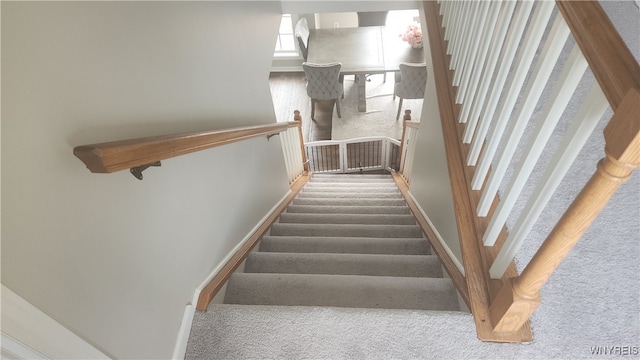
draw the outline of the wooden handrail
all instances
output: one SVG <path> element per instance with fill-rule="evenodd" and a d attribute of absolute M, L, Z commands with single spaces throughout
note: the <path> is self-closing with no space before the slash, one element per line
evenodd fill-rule
<path fill-rule="evenodd" d="M 557 7 L 562 14 L 584 56 L 613 110 L 616 110 L 631 88 L 640 89 L 640 66 L 609 19 L 598 1 L 584 1 L 556 0 Z"/>
<path fill-rule="evenodd" d="M 301 122 L 293 121 L 280 123 L 235 128 L 215 131 L 167 135 L 118 141 L 79 146 L 74 148 L 73 152 L 87 167 L 92 173 L 108 173 L 147 165 L 170 158 L 194 152 L 253 138 L 282 132 L 291 127 L 301 127 Z"/>

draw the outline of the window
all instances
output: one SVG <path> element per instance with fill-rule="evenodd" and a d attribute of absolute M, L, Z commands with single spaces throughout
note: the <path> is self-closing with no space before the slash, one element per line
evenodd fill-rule
<path fill-rule="evenodd" d="M 295 44 L 295 37 L 293 29 L 293 23 L 291 14 L 283 14 L 281 20 L 279 31 L 276 43 L 275 52 L 274 56 L 297 56 L 298 54 Z"/>

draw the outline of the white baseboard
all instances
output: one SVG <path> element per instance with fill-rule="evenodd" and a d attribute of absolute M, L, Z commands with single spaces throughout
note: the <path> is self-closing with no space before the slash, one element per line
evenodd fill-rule
<path fill-rule="evenodd" d="M 287 199 L 291 191 L 289 190 L 266 214 L 246 236 L 243 240 L 238 243 L 220 262 L 196 289 L 193 296 L 191 303 L 187 304 L 179 331 L 177 335 L 176 343 L 173 354 L 173 359 L 184 359 L 185 354 L 192 324 L 193 317 L 195 313 L 195 304 L 197 304 L 201 292 L 209 283 L 222 269 L 243 246 L 276 209 Z"/>
<path fill-rule="evenodd" d="M 11 290 L 3 284 L 1 288 L 2 308 L 2 346 L 3 353 L 20 357 L 29 356 L 25 358 L 76 359 L 108 359 L 109 357 L 82 338 Z"/>
<path fill-rule="evenodd" d="M 419 210 L 421 214 L 426 220 L 436 236 L 437 239 L 444 249 L 447 254 L 450 258 L 454 264 L 463 276 L 465 275 L 464 268 L 462 264 L 453 253 L 450 248 L 439 233 L 431 220 L 415 198 L 410 191 L 407 192 Z"/>
<path fill-rule="evenodd" d="M 194 314 L 196 308 L 191 304 L 187 304 L 180 327 L 176 343 L 173 354 L 172 359 L 178 359 L 182 360 L 185 356 Z"/>

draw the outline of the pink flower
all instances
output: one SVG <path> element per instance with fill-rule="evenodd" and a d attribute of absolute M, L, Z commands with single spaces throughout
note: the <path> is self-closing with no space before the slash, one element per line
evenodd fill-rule
<path fill-rule="evenodd" d="M 407 27 L 407 30 L 402 34 L 400 34 L 401 39 L 409 43 L 413 47 L 420 47 L 422 44 L 422 33 L 421 28 L 419 23 L 413 23 Z"/>

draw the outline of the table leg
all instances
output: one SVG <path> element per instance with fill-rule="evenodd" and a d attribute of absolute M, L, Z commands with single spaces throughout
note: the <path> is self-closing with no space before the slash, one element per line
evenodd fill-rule
<path fill-rule="evenodd" d="M 365 74 L 356 74 L 356 90 L 358 101 L 358 112 L 367 112 L 366 105 L 366 81 Z"/>

